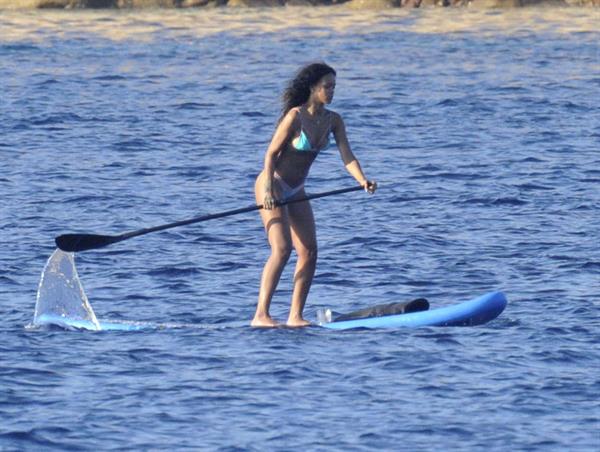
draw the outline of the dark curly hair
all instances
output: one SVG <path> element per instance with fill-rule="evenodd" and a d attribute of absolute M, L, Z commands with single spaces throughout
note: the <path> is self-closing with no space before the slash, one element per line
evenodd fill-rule
<path fill-rule="evenodd" d="M 297 73 L 294 78 L 290 80 L 282 96 L 282 111 L 279 121 L 281 121 L 290 110 L 307 102 L 310 96 L 311 88 L 315 85 L 325 76 L 329 74 L 336 75 L 336 71 L 331 67 L 323 62 L 319 63 L 311 63 L 301 68 Z"/>

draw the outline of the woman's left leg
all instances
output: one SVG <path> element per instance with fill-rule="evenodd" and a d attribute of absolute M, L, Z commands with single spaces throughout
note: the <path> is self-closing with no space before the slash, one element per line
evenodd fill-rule
<path fill-rule="evenodd" d="M 289 316 L 287 322 L 287 326 L 306 326 L 311 323 L 303 319 L 303 311 L 315 272 L 317 259 L 317 244 L 315 223 L 312 209 L 309 202 L 307 201 L 287 205 L 290 226 L 292 242 L 298 257 L 294 277 L 294 287 Z M 299 196 L 305 196 L 303 189 Z"/>

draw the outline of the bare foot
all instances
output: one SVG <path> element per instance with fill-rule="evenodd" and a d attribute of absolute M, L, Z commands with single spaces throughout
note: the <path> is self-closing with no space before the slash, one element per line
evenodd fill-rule
<path fill-rule="evenodd" d="M 279 324 L 268 315 L 255 315 L 255 316 L 251 322 L 251 327 L 271 328 L 280 326 Z"/>
<path fill-rule="evenodd" d="M 288 318 L 286 325 L 289 327 L 295 327 L 293 328 L 300 327 L 305 327 L 310 325 L 310 322 L 300 317 L 301 318 Z"/>

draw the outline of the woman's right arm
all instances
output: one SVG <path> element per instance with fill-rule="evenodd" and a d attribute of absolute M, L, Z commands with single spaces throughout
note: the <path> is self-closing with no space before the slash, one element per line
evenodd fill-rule
<path fill-rule="evenodd" d="M 266 209 L 272 209 L 276 205 L 276 200 L 274 199 L 272 185 L 275 168 L 275 164 L 279 155 L 284 148 L 294 130 L 294 123 L 298 114 L 296 110 L 290 110 L 279 124 L 266 151 L 264 167 L 265 179 L 265 192 L 263 204 Z"/>

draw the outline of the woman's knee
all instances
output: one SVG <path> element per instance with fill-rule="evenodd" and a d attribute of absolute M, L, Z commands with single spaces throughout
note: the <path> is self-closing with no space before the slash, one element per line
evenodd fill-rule
<path fill-rule="evenodd" d="M 298 259 L 308 263 L 316 263 L 318 254 L 317 245 L 312 245 L 310 246 L 304 246 L 297 250 L 298 255 Z"/>
<path fill-rule="evenodd" d="M 271 255 L 279 260 L 282 260 L 286 262 L 288 261 L 292 251 L 292 246 L 290 242 L 284 241 L 279 241 L 271 245 Z"/>

